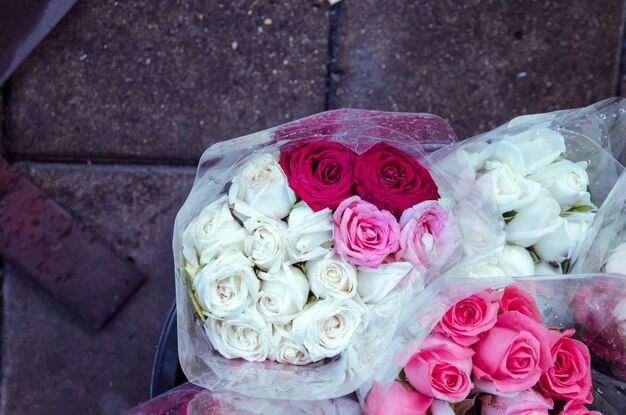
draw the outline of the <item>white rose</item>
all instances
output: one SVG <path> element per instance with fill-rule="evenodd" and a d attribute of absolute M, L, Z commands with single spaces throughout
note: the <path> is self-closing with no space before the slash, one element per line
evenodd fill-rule
<path fill-rule="evenodd" d="M 293 335 L 292 330 L 290 326 L 282 326 L 274 325 L 274 333 L 272 339 L 273 348 L 270 354 L 270 359 L 282 363 L 301 365 L 307 364 L 311 362 L 311 357 L 301 341 L 297 341 Z"/>
<path fill-rule="evenodd" d="M 266 153 L 258 156 L 246 163 L 233 178 L 228 197 L 230 202 L 234 207 L 235 214 L 242 220 L 260 214 L 276 219 L 281 219 L 287 216 L 296 200 L 296 196 L 289 186 L 286 176 L 278 162 L 279 155 L 275 153 Z"/>
<path fill-rule="evenodd" d="M 306 277 L 298 268 L 285 264 L 280 270 L 274 273 L 268 273 L 260 272 L 259 276 L 263 281 L 261 282 L 259 298 L 257 306 L 259 312 L 269 320 L 278 324 L 285 324 L 294 318 L 298 313 L 302 311 L 307 301 L 309 292 L 309 285 Z"/>
<path fill-rule="evenodd" d="M 553 266 L 546 262 L 543 261 L 538 264 L 535 265 L 535 270 L 534 275 L 561 275 L 562 271 L 558 268 Z"/>
<path fill-rule="evenodd" d="M 626 243 L 622 243 L 615 248 L 609 256 L 606 263 L 605 267 L 605 271 L 609 273 L 617 273 L 626 275 Z"/>
<path fill-rule="evenodd" d="M 529 174 L 535 173 L 551 163 L 558 158 L 561 154 L 565 152 L 565 146 L 564 137 L 558 132 L 545 128 L 535 128 L 514 135 L 505 137 L 500 141 L 494 144 L 496 148 L 492 158 L 508 165 L 523 177 Z"/>
<path fill-rule="evenodd" d="M 540 184 L 531 180 L 527 180 L 511 169 L 508 165 L 497 162 L 487 162 L 486 164 L 489 170 L 480 176 L 476 182 L 479 187 L 488 194 L 494 195 L 500 213 L 507 212 L 525 207 L 532 203 L 539 194 L 541 188 Z"/>
<path fill-rule="evenodd" d="M 470 278 L 485 278 L 498 277 L 505 276 L 505 271 L 498 267 L 495 260 L 490 260 L 492 261 L 487 261 L 476 266 L 471 269 L 468 274 Z M 458 275 L 462 278 L 464 276 Z"/>
<path fill-rule="evenodd" d="M 390 263 L 383 263 L 377 268 L 372 268 L 361 266 L 357 267 L 358 292 L 363 302 L 370 305 L 379 303 L 386 295 L 394 289 L 397 285 L 411 270 L 414 266 L 409 262 L 394 262 Z"/>
<path fill-rule="evenodd" d="M 545 197 L 537 197 L 533 203 L 525 208 L 519 210 L 514 218 L 507 224 L 506 235 L 507 240 L 523 247 L 529 247 L 547 235 L 553 233 L 561 226 L 564 219 L 560 217 L 561 209 L 558 203 L 554 199 Z"/>
<path fill-rule="evenodd" d="M 311 287 L 311 291 L 319 298 L 325 298 L 332 297 L 341 300 L 353 297 L 357 292 L 357 279 L 356 268 L 352 265 L 344 261 L 337 254 L 321 259 L 305 262 L 305 271 Z"/>
<path fill-rule="evenodd" d="M 189 266 L 196 270 L 199 266 L 199 260 L 200 254 L 208 248 L 212 247 L 221 250 L 231 249 L 237 251 L 243 250 L 243 243 L 248 235 L 247 231 L 234 219 L 229 209 L 226 196 L 224 196 L 204 208 L 197 217 L 192 220 L 183 233 L 182 237 L 183 247 L 183 255 Z"/>
<path fill-rule="evenodd" d="M 303 262 L 323 257 L 331 251 L 331 246 L 333 239 L 333 223 L 332 212 L 328 208 L 315 212 L 307 205 L 303 204 L 293 208 L 288 219 L 288 226 L 285 238 L 286 247 L 288 255 L 293 262 Z"/>
<path fill-rule="evenodd" d="M 476 142 L 465 143 L 461 146 L 460 153 L 461 157 L 467 164 L 472 171 L 477 172 L 481 171 L 484 167 L 485 163 L 493 154 L 495 150 L 495 145 L 482 141 L 474 141 Z"/>
<path fill-rule="evenodd" d="M 533 245 L 534 252 L 543 260 L 549 262 L 560 262 L 568 258 L 571 258 L 580 242 L 585 238 L 593 220 L 595 213 L 589 212 L 579 212 L 568 215 L 557 229 L 543 237 Z"/>
<path fill-rule="evenodd" d="M 325 299 L 309 304 L 305 309 L 293 322 L 293 335 L 298 341 L 302 341 L 308 351 L 313 362 L 329 357 L 333 357 L 345 350 L 349 343 L 352 336 L 361 322 L 362 316 L 366 312 L 366 308 L 353 299 L 341 301 L 330 299 Z"/>
<path fill-rule="evenodd" d="M 457 224 L 462 236 L 463 246 L 463 251 L 465 256 L 472 256 L 483 253 L 501 246 L 504 242 L 504 231 L 500 228 L 496 228 L 493 223 L 482 216 L 467 201 L 460 201 L 454 214 Z"/>
<path fill-rule="evenodd" d="M 562 206 L 572 206 L 578 204 L 587 204 L 590 198 L 587 190 L 589 183 L 588 175 L 586 171 L 587 163 L 583 162 L 574 163 L 568 160 L 563 160 L 558 162 L 550 164 L 543 169 L 528 177 L 543 186 L 543 193 L 553 198 Z"/>
<path fill-rule="evenodd" d="M 228 252 L 223 254 L 201 270 L 193 281 L 193 286 L 197 294 L 201 307 L 213 318 L 223 318 L 237 315 L 250 305 L 256 302 L 259 291 L 259 281 L 253 269 L 254 264 L 240 252 Z"/>
<path fill-rule="evenodd" d="M 519 246 L 506 244 L 501 253 L 497 256 L 496 266 L 504 272 L 503 276 L 529 276 L 534 275 L 535 265 L 533 260 L 528 250 Z"/>
<path fill-rule="evenodd" d="M 273 219 L 262 216 L 253 216 L 245 221 L 244 225 L 249 234 L 244 244 L 244 252 L 261 270 L 275 272 L 279 270 L 284 261 L 286 252 L 284 243 L 285 233 L 287 226 L 283 221 Z"/>
<path fill-rule="evenodd" d="M 267 359 L 272 343 L 272 327 L 270 323 L 252 307 L 245 309 L 242 313 L 224 320 L 217 320 L 209 318 L 205 322 L 205 327 L 209 340 L 214 348 L 223 356 L 229 359 L 238 358 L 242 358 L 248 361 L 263 361 Z"/>

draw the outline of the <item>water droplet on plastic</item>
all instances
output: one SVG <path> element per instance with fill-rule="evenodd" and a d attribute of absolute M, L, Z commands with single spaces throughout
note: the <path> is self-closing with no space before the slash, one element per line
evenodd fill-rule
<path fill-rule="evenodd" d="M 601 114 L 600 117 L 601 119 L 605 120 L 606 119 L 606 115 L 605 114 Z"/>
<path fill-rule="evenodd" d="M 620 112 L 622 113 L 626 113 L 626 109 L 620 108 L 619 111 Z"/>
<path fill-rule="evenodd" d="M 611 113 L 612 118 L 616 118 L 617 116 L 617 114 L 613 113 L 612 115 Z"/>
<path fill-rule="evenodd" d="M 599 388 L 596 389 L 596 390 L 599 395 L 603 395 L 603 391 Z"/>

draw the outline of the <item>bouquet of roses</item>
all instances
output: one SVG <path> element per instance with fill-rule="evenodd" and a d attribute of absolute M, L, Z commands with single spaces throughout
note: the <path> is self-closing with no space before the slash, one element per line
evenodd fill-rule
<path fill-rule="evenodd" d="M 535 414 L 583 415 L 600 413 L 587 408 L 593 404 L 605 414 L 621 414 L 626 406 L 623 398 L 609 404 L 603 395 L 605 376 L 592 371 L 589 346 L 598 340 L 597 327 L 605 329 L 620 323 L 615 317 L 593 323 L 588 319 L 588 308 L 606 308 L 616 301 L 610 297 L 589 293 L 600 285 L 615 291 L 626 288 L 626 278 L 614 276 L 573 276 L 569 277 L 536 277 L 497 288 L 477 289 L 483 286 L 501 286 L 502 281 L 491 280 L 460 287 L 456 284 L 444 284 L 436 289 L 441 295 L 431 303 L 431 310 L 421 312 L 418 323 L 408 332 L 419 333 L 395 358 L 397 378 L 390 382 L 382 376 L 368 388 L 362 389 L 367 414 L 457 414 L 512 415 Z M 584 307 L 581 300 L 585 293 Z"/>
<path fill-rule="evenodd" d="M 622 100 L 611 99 L 586 108 L 520 117 L 496 129 L 464 141 L 451 150 L 446 148 L 435 155 L 442 169 L 471 177 L 486 196 L 494 200 L 506 224 L 506 236 L 507 244 L 499 255 L 469 271 L 469 277 L 545 275 L 567 273 L 580 253 L 599 206 L 604 202 L 623 168 L 613 157 L 613 151 L 618 151 L 624 144 L 624 129 L 616 126 L 623 124 L 624 104 Z"/>
<path fill-rule="evenodd" d="M 228 391 L 210 391 L 189 383 L 186 383 L 125 412 L 122 415 L 204 415 L 209 414 L 216 415 L 220 414 L 225 415 L 273 415 L 277 414 L 302 415 L 316 414 L 323 415 L 358 415 L 362 413 L 361 409 L 357 401 L 351 397 L 321 400 L 295 400 L 254 398 Z"/>
<path fill-rule="evenodd" d="M 179 352 L 183 369 L 191 381 L 211 389 L 228 389 L 254 396 L 300 398 L 327 398 L 351 392 L 374 372 L 394 334 L 394 327 L 404 318 L 402 310 L 433 277 L 454 263 L 475 262 L 502 243 L 501 227 L 487 203 L 468 184 L 460 200 L 454 179 L 427 162 L 426 153 L 416 139 L 427 145 L 451 142 L 444 122 L 432 116 L 344 110 L 328 113 L 211 147 L 202 157 L 196 181 L 188 199 L 176 218 L 174 241 L 177 281 Z M 476 226 L 482 227 L 483 233 L 474 232 Z"/>

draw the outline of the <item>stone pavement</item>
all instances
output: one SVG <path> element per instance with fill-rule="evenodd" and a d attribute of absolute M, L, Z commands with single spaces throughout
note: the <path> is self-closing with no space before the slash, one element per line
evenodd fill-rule
<path fill-rule="evenodd" d="M 582 106 L 622 92 L 620 61 L 623 39 L 624 1 L 577 0 L 557 2 L 489 1 L 404 1 L 344 0 L 331 9 L 324 0 L 201 1 L 197 0 L 147 1 L 82 0 L 69 13 L 3 87 L 1 151 L 42 188 L 108 242 L 120 255 L 132 259 L 148 280 L 102 331 L 94 331 L 8 265 L 4 269 L 2 296 L 1 414 L 116 414 L 148 398 L 151 369 L 160 329 L 174 296 L 171 232 L 174 216 L 191 186 L 196 160 L 209 144 L 332 108 L 349 107 L 435 113 L 448 119 L 460 137 L 476 134 L 521 113 Z"/>

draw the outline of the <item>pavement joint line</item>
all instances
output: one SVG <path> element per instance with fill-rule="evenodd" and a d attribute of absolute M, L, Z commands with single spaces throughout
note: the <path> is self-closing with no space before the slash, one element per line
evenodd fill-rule
<path fill-rule="evenodd" d="M 151 166 L 190 167 L 196 167 L 200 159 L 159 159 L 132 157 L 113 158 L 87 157 L 66 157 L 44 156 L 34 156 L 30 155 L 25 157 L 9 153 L 4 156 L 13 163 L 19 163 L 30 162 L 37 163 L 60 164 L 74 165 L 75 164 L 83 164 L 87 166 L 102 165 L 120 165 Z"/>
<path fill-rule="evenodd" d="M 173 173 L 188 174 L 196 172 L 196 167 L 189 166 L 158 164 L 151 164 L 113 163 L 97 163 L 88 164 L 80 162 L 55 162 L 24 160 L 17 160 L 12 164 L 17 167 L 35 167 L 49 171 L 65 171 L 104 172 L 135 173 L 153 172 L 160 173 Z"/>

